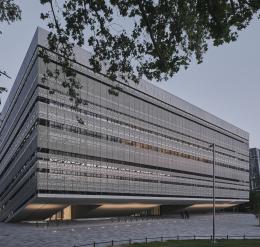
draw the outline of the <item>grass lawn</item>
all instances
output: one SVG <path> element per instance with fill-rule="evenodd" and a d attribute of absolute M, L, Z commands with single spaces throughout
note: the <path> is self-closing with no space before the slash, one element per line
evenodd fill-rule
<path fill-rule="evenodd" d="M 131 247 L 209 247 L 214 246 L 219 247 L 260 247 L 260 240 L 217 240 L 217 242 L 213 245 L 211 241 L 207 240 L 172 240 L 174 241 L 156 242 L 152 242 L 147 244 L 143 243 L 137 244 L 132 244 Z"/>

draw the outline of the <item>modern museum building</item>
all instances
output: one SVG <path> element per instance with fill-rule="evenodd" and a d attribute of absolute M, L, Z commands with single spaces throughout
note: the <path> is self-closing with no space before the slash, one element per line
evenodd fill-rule
<path fill-rule="evenodd" d="M 76 109 L 70 100 L 67 92 L 59 78 L 46 77 L 46 70 L 59 70 L 60 66 L 55 55 L 51 56 L 52 61 L 46 65 L 39 55 L 39 50 L 47 46 L 47 31 L 38 27 L 0 116 L 0 221 L 8 222 L 28 220 L 43 220 L 53 218 L 67 219 L 93 217 L 109 215 L 114 216 L 140 214 L 144 212 L 157 215 L 175 208 L 196 205 L 209 205 L 212 201 L 212 182 L 213 154 L 211 145 L 215 143 L 216 204 L 225 206 L 247 202 L 249 198 L 249 134 L 217 117 L 155 86 L 151 82 L 142 81 L 138 84 L 111 81 L 102 74 L 97 74 L 92 71 L 88 63 L 89 53 L 81 48 L 75 48 L 75 61 L 72 66 L 81 85 L 79 92 L 82 102 Z M 120 88 L 118 94 L 110 93 L 110 86 Z"/>

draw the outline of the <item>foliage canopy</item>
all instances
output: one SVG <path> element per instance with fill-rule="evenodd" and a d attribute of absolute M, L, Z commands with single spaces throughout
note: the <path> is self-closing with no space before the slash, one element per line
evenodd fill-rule
<path fill-rule="evenodd" d="M 79 82 L 73 79 L 75 75 L 70 69 L 71 62 L 74 58 L 73 53 L 73 46 L 87 46 L 93 54 L 90 62 L 94 72 L 104 71 L 111 80 L 119 79 L 125 81 L 133 80 L 137 83 L 142 77 L 159 81 L 173 76 L 182 68 L 186 69 L 194 57 L 199 64 L 203 61 L 203 55 L 207 52 L 210 41 L 217 46 L 237 40 L 239 31 L 246 28 L 252 19 L 259 14 L 260 0 L 135 0 L 64 0 L 60 1 L 54 0 L 39 0 L 42 5 L 48 6 L 48 11 L 41 13 L 41 18 L 46 21 L 48 26 L 51 31 L 48 37 L 49 46 L 51 50 L 63 56 L 60 60 L 63 71 L 69 79 L 63 83 L 71 97 L 75 99 L 76 104 L 80 102 L 76 92 L 80 87 Z M 21 10 L 14 0 L 0 0 L 0 22 L 10 23 L 21 19 Z M 0 75 L 8 76 L 6 72 L 0 70 Z M 42 54 L 46 62 L 48 62 L 47 54 Z M 6 89 L 0 88 L 0 93 Z"/>
<path fill-rule="evenodd" d="M 130 79 L 137 82 L 143 75 L 150 80 L 154 79 L 158 81 L 171 77 L 179 71 L 181 67 L 187 68 L 194 56 L 199 64 L 203 61 L 203 56 L 208 48 L 209 40 L 216 46 L 236 40 L 239 31 L 247 27 L 251 19 L 258 13 L 260 6 L 260 0 L 150 0 L 72 0 L 65 0 L 60 6 L 54 0 L 41 0 L 41 4 L 49 4 L 50 12 L 41 14 L 42 19 L 48 19 L 48 26 L 52 31 L 49 37 L 50 48 L 57 50 L 66 56 L 73 54 L 69 49 L 76 45 L 82 46 L 87 45 L 93 52 L 91 64 L 96 72 L 100 72 L 104 66 L 108 77 L 114 80 L 119 77 L 126 81 Z"/>

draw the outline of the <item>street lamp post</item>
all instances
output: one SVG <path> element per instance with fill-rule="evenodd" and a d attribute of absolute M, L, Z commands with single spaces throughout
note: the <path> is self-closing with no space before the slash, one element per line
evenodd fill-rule
<path fill-rule="evenodd" d="M 212 147 L 213 151 L 213 227 L 212 234 L 213 238 L 212 240 L 214 245 L 215 241 L 215 211 L 216 213 L 215 208 L 215 143 L 211 144 L 210 147 Z"/>

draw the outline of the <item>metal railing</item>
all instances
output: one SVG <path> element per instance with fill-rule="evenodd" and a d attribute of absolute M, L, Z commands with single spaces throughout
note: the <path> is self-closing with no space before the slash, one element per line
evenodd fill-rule
<path fill-rule="evenodd" d="M 175 236 L 168 236 L 153 237 L 137 238 L 133 238 L 117 240 L 113 240 L 97 242 L 93 242 L 84 244 L 75 245 L 72 247 L 84 247 L 91 246 L 95 247 L 108 246 L 118 246 L 123 244 L 127 244 L 130 245 L 134 243 L 139 243 L 158 242 L 162 242 L 170 240 L 213 240 L 213 236 L 211 235 L 192 235 L 194 236 L 188 235 L 177 235 Z M 247 235 L 243 234 L 245 235 L 216 235 L 215 238 L 217 240 L 248 240 L 252 239 L 256 240 L 260 240 L 260 234 L 259 236 L 251 235 Z"/>

